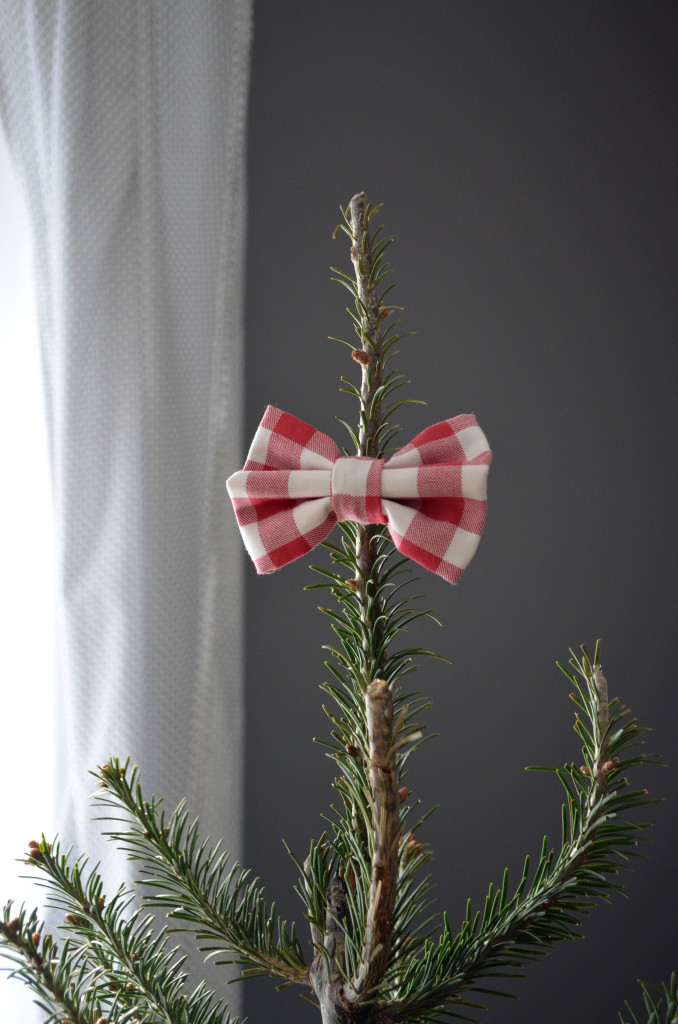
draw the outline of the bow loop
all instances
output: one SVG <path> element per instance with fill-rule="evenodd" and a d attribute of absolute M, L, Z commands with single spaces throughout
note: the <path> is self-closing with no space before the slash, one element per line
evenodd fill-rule
<path fill-rule="evenodd" d="M 486 482 L 492 456 L 486 438 L 473 415 L 461 415 L 426 428 L 389 460 L 356 456 L 345 457 L 331 438 L 295 417 L 269 405 L 255 435 L 243 470 L 232 475 L 226 482 L 244 542 L 258 573 L 269 573 L 308 552 L 325 539 L 337 521 L 386 524 L 397 550 L 455 584 L 477 548 L 486 517 Z"/>

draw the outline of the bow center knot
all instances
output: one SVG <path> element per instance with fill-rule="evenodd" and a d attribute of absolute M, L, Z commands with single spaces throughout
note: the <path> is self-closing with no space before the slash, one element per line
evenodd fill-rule
<path fill-rule="evenodd" d="M 334 464 L 331 480 L 331 503 L 338 521 L 353 521 L 363 524 L 388 522 L 382 510 L 381 495 L 381 476 L 386 460 L 367 457 L 354 456 L 352 457 L 339 457 Z"/>

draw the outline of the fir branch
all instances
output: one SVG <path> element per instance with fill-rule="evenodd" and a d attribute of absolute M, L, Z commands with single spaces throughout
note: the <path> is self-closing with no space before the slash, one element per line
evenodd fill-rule
<path fill-rule="evenodd" d="M 40 921 L 37 910 L 28 911 L 22 906 L 17 916 L 13 914 L 13 905 L 11 901 L 4 907 L 3 919 L 0 923 L 0 955 L 15 965 L 10 972 L 10 977 L 19 978 L 35 994 L 38 1007 L 45 1013 L 44 1024 L 54 1024 L 65 1019 L 71 1024 L 91 1024 L 100 1015 L 90 996 L 86 983 L 88 966 L 67 942 L 60 949 L 51 934 L 44 934 L 44 922 Z"/>
<path fill-rule="evenodd" d="M 324 579 L 312 588 L 327 588 L 339 600 L 340 612 L 324 607 L 342 647 L 327 646 L 339 664 L 325 663 L 337 681 L 323 686 L 338 706 L 338 712 L 323 706 L 333 725 L 331 741 L 324 743 L 341 772 L 334 785 L 342 801 L 325 842 L 322 866 L 307 860 L 298 888 L 307 908 L 316 953 L 311 972 L 325 1022 L 363 1015 L 378 990 L 393 983 L 404 947 L 413 953 L 423 941 L 416 918 L 429 907 L 430 880 L 417 881 L 416 875 L 430 856 L 405 822 L 411 808 L 406 805 L 407 790 L 401 786 L 406 758 L 424 737 L 414 718 L 427 702 L 401 691 L 398 682 L 416 667 L 414 658 L 433 653 L 416 646 L 394 651 L 394 642 L 418 617 L 432 613 L 417 606 L 418 597 L 406 597 L 403 589 L 413 581 L 408 559 L 398 556 L 384 525 L 343 522 L 341 547 L 328 543 L 334 570 L 313 566 Z M 388 273 L 383 256 L 392 239 L 371 231 L 371 222 L 377 211 L 360 192 L 343 212 L 356 279 L 334 270 L 353 295 L 356 309 L 352 315 L 360 346 L 351 352 L 362 373 L 359 388 L 343 376 L 344 390 L 360 400 L 357 429 L 343 420 L 358 456 L 383 459 L 398 430 L 388 419 L 405 402 L 396 396 L 406 381 L 403 375 L 387 370 L 394 342 L 405 335 L 395 333 L 399 320 L 384 326 L 394 307 L 386 305 L 382 284 Z M 342 882 L 342 914 L 338 914 L 333 893 L 337 876 Z M 318 905 L 320 892 L 324 894 L 323 912 Z"/>
<path fill-rule="evenodd" d="M 211 846 L 208 839 L 200 840 L 198 819 L 191 821 L 183 803 L 167 818 L 157 799 L 145 800 L 141 789 L 138 768 L 113 757 L 100 769 L 98 802 L 114 810 L 115 814 L 102 819 L 116 822 L 118 827 L 107 833 L 134 861 L 140 861 L 145 904 L 168 911 L 167 916 L 178 924 L 176 929 L 195 933 L 198 949 L 220 964 L 237 963 L 244 967 L 243 975 L 265 974 L 291 982 L 309 985 L 309 975 L 302 948 L 294 927 L 289 931 L 275 911 L 275 904 L 269 907 L 257 879 L 251 880 L 249 871 L 229 866 L 229 855 L 217 844 Z"/>
<path fill-rule="evenodd" d="M 644 981 L 639 981 L 642 989 L 645 1013 L 640 1017 L 635 1014 L 627 1000 L 625 1005 L 631 1017 L 627 1019 L 619 1014 L 621 1024 L 678 1024 L 678 975 L 673 971 L 668 985 L 663 983 L 659 992 L 654 993 L 648 983 Z"/>
<path fill-rule="evenodd" d="M 510 898 L 508 870 L 499 888 L 490 887 L 483 910 L 474 911 L 469 902 L 462 930 L 455 935 L 445 914 L 443 934 L 437 944 L 428 943 L 423 955 L 410 959 L 397 998 L 382 1005 L 384 1019 L 399 1021 L 437 1021 L 449 1011 L 468 990 L 487 991 L 477 987 L 480 978 L 518 977 L 525 964 L 544 955 L 559 939 L 575 939 L 580 921 L 599 900 L 609 901 L 612 892 L 623 892 L 623 886 L 613 878 L 635 852 L 640 832 L 650 826 L 627 819 L 626 812 L 656 801 L 649 798 L 646 790 L 630 790 L 622 773 L 642 763 L 661 763 L 655 758 L 633 753 L 644 731 L 616 699 L 609 703 L 600 665 L 598 644 L 593 662 L 583 648 L 583 658 L 571 660 L 576 674 L 564 670 L 577 690 L 571 695 L 588 720 L 588 727 L 577 713 L 575 729 L 583 740 L 584 765 L 580 768 L 571 763 L 562 769 L 537 769 L 555 772 L 566 790 L 567 802 L 563 808 L 563 831 L 561 849 L 557 858 L 545 840 L 533 875 L 528 857 L 519 884 Z"/>
<path fill-rule="evenodd" d="M 139 909 L 129 912 L 134 895 L 123 887 L 108 901 L 103 893 L 103 882 L 97 870 L 86 873 L 87 858 L 70 863 L 70 852 L 62 855 L 58 842 L 50 844 L 43 841 L 30 849 L 29 863 L 40 875 L 42 885 L 48 889 L 48 906 L 64 914 L 62 929 L 69 935 L 60 953 L 50 936 L 46 936 L 41 950 L 30 957 L 34 989 L 48 988 L 52 1003 L 59 1004 L 58 1019 L 63 1022 L 66 1008 L 71 1024 L 89 1024 L 122 1021 L 164 1024 L 238 1024 L 229 1014 L 222 1000 L 218 1000 L 201 984 L 189 994 L 184 991 L 187 976 L 181 969 L 186 958 L 173 949 L 167 950 L 167 929 L 158 931 L 153 915 L 143 915 Z M 5 929 L 21 934 L 21 922 L 13 921 Z M 40 936 L 31 935 L 30 942 L 36 945 Z M 23 928 L 25 942 L 29 924 Z M 35 911 L 29 921 L 37 919 Z"/>

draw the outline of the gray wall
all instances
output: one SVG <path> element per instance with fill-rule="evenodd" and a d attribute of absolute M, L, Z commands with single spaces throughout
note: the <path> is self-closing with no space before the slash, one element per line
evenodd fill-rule
<path fill-rule="evenodd" d="M 613 691 L 654 729 L 647 749 L 661 751 L 672 767 L 646 770 L 641 783 L 667 800 L 649 812 L 655 822 L 648 860 L 628 880 L 629 901 L 617 899 L 584 922 L 585 942 L 562 946 L 514 987 L 521 1001 L 494 1000 L 484 1018 L 499 1024 L 615 1021 L 626 997 L 637 1001 L 636 977 L 663 980 L 677 965 L 675 858 L 677 783 L 675 615 L 677 149 L 676 139 L 678 7 L 674 2 L 485 2 L 448 0 L 324 3 L 314 0 L 257 0 L 250 130 L 250 208 L 247 327 L 247 435 L 251 436 L 267 402 L 277 404 L 340 439 L 335 414 L 354 415 L 349 398 L 337 392 L 338 376 L 353 368 L 345 348 L 324 338 L 347 331 L 346 292 L 329 280 L 331 263 L 350 269 L 346 245 L 330 238 L 341 203 L 361 188 L 384 205 L 383 218 L 396 240 L 390 251 L 405 327 L 418 333 L 402 345 L 400 364 L 429 408 L 411 406 L 402 414 L 404 440 L 434 421 L 465 411 L 475 411 L 494 448 L 488 523 L 477 556 L 457 589 L 428 574 L 424 582 L 445 629 L 421 628 L 416 639 L 451 657 L 454 664 L 425 663 L 416 682 L 434 701 L 429 727 L 440 734 L 414 760 L 410 785 L 426 805 L 441 804 L 421 838 L 432 844 L 440 905 L 460 922 L 467 895 L 479 899 L 507 864 L 517 873 L 528 850 L 536 853 L 544 831 L 558 840 L 560 789 L 550 776 L 525 774 L 525 763 L 559 763 L 579 757 L 567 682 L 554 665 L 580 643 L 603 636 L 603 665 Z M 248 861 L 288 917 L 301 916 L 283 836 L 302 858 L 330 800 L 331 764 L 311 739 L 329 733 L 317 685 L 326 677 L 321 647 L 332 635 L 313 594 L 301 589 L 314 578 L 303 560 L 268 578 L 248 570 Z M 247 983 L 247 1011 L 252 1023 L 315 1021 L 317 1013 L 295 995 L 262 981 Z"/>

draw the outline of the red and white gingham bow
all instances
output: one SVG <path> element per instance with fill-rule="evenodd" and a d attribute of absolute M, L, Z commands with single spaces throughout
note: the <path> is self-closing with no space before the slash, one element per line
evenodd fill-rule
<path fill-rule="evenodd" d="M 486 516 L 486 482 L 492 456 L 486 439 L 474 416 L 466 414 L 429 426 L 388 460 L 365 457 L 343 457 L 334 440 L 297 418 L 269 405 L 253 440 L 244 469 L 230 476 L 227 485 L 244 542 L 258 573 L 270 573 L 310 551 L 327 537 L 337 520 L 387 524 L 394 545 L 403 554 L 455 584 L 476 551 Z"/>

